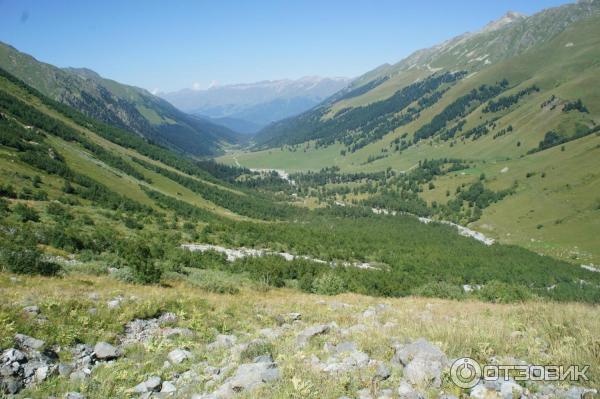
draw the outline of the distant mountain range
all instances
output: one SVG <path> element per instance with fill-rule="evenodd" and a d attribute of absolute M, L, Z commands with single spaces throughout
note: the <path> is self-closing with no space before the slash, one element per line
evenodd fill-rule
<path fill-rule="evenodd" d="M 94 71 L 83 68 L 60 68 L 39 61 L 27 54 L 21 52 L 11 46 L 0 42 L 0 67 L 52 99 L 73 107 L 91 117 L 138 134 L 173 149 L 195 155 L 212 155 L 221 152 L 222 143 L 236 143 L 240 136 L 233 131 L 204 118 L 185 114 L 164 100 L 141 88 L 125 85 L 102 77 Z"/>
<path fill-rule="evenodd" d="M 169 93 L 159 93 L 159 95 L 181 110 L 192 114 L 211 118 L 215 121 L 242 133 L 254 133 L 270 123 L 301 113 L 315 106 L 345 87 L 352 81 L 347 78 L 304 77 L 296 80 L 287 79 L 283 80 L 263 81 L 254 83 L 216 86 L 201 90 L 187 89 Z"/>

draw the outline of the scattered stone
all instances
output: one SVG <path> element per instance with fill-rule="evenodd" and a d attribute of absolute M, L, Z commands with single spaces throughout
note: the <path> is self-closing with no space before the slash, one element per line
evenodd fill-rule
<path fill-rule="evenodd" d="M 357 347 L 355 343 L 353 342 L 344 342 L 335 346 L 335 351 L 338 353 L 350 352 L 354 352 L 357 351 Z"/>
<path fill-rule="evenodd" d="M 173 393 L 177 391 L 177 389 L 173 382 L 169 381 L 165 381 L 164 383 L 163 381 L 162 387 L 160 392 L 163 393 Z"/>
<path fill-rule="evenodd" d="M 422 396 L 412 388 L 412 386 L 405 381 L 402 381 L 397 391 L 398 393 L 398 397 L 401 399 L 420 399 Z"/>
<path fill-rule="evenodd" d="M 269 363 L 273 362 L 272 356 L 269 354 L 265 355 L 261 355 L 256 357 L 253 361 L 255 363 Z"/>
<path fill-rule="evenodd" d="M 278 338 L 281 334 L 277 331 L 271 328 L 264 328 L 259 331 L 260 334 L 266 338 L 270 340 L 274 340 Z"/>
<path fill-rule="evenodd" d="M 0 397 L 4 393 L 12 395 L 18 393 L 21 389 L 32 386 L 47 379 L 51 375 L 57 371 L 57 367 L 55 363 L 58 358 L 56 354 L 50 350 L 39 352 L 31 347 L 39 347 L 27 341 L 34 338 L 22 335 L 18 337 L 22 351 L 15 348 L 5 350 L 0 357 Z"/>
<path fill-rule="evenodd" d="M 44 346 L 45 342 L 41 340 L 22 334 L 16 334 L 15 339 L 16 343 L 23 349 L 28 350 L 38 350 Z"/>
<path fill-rule="evenodd" d="M 421 338 L 407 345 L 400 345 L 396 347 L 395 353 L 392 359 L 392 363 L 397 364 L 402 364 L 404 367 L 404 375 L 412 385 L 429 386 L 439 388 L 441 384 L 442 371 L 448 364 L 448 360 L 445 354 L 441 350 L 424 339 Z"/>
<path fill-rule="evenodd" d="M 303 314 L 295 312 L 291 312 L 293 313 L 290 313 L 279 315 L 275 317 L 276 321 L 281 325 L 287 323 L 292 323 L 292 322 L 301 320 L 302 315 Z"/>
<path fill-rule="evenodd" d="M 297 335 L 296 341 L 298 346 L 302 347 L 306 346 L 309 342 L 311 338 L 317 335 L 328 333 L 332 328 L 333 324 L 322 324 L 320 325 L 316 325 L 309 327 L 305 329 Z"/>
<path fill-rule="evenodd" d="M 227 379 L 224 384 L 211 394 L 215 398 L 230 398 L 236 393 L 243 391 L 250 391 L 262 385 L 280 379 L 280 373 L 276 363 L 272 362 L 260 362 L 258 363 L 249 363 L 240 365 L 233 376 Z"/>
<path fill-rule="evenodd" d="M 80 381 L 85 379 L 88 377 L 88 373 L 86 373 L 82 370 L 79 370 L 72 372 L 69 377 L 71 381 Z"/>
<path fill-rule="evenodd" d="M 492 388 L 488 388 L 485 384 L 480 384 L 471 389 L 470 396 L 471 398 L 480 399 L 500 399 L 500 397 L 496 390 Z"/>
<path fill-rule="evenodd" d="M 385 363 L 381 362 L 380 362 L 377 368 L 375 375 L 376 378 L 380 380 L 384 380 L 388 379 L 391 375 L 391 372 Z"/>
<path fill-rule="evenodd" d="M 520 399 L 523 393 L 523 388 L 519 385 L 513 381 L 504 381 L 501 386 L 500 393 L 503 399 Z"/>
<path fill-rule="evenodd" d="M 96 358 L 100 360 L 109 360 L 113 359 L 118 358 L 121 354 L 120 350 L 116 347 L 106 342 L 98 342 L 94 347 L 94 353 Z"/>
<path fill-rule="evenodd" d="M 153 376 L 151 377 L 145 381 L 146 388 L 150 391 L 156 391 L 160 390 L 162 383 L 162 379 L 157 376 Z"/>
<path fill-rule="evenodd" d="M 179 364 L 188 359 L 192 356 L 191 352 L 188 351 L 183 349 L 178 348 L 170 352 L 167 357 L 169 361 L 174 364 Z"/>
<path fill-rule="evenodd" d="M 176 314 L 171 312 L 166 312 L 161 315 L 158 319 L 158 323 L 162 326 L 162 325 L 175 323 L 179 320 Z"/>
<path fill-rule="evenodd" d="M 26 357 L 24 353 L 17 349 L 13 348 L 4 351 L 1 358 L 0 359 L 3 363 L 12 363 L 14 362 L 21 363 L 26 361 Z"/>
<path fill-rule="evenodd" d="M 74 368 L 73 367 L 72 365 L 64 363 L 62 363 L 58 365 L 58 371 L 59 375 L 66 377 L 67 377 L 72 373 Z"/>
<path fill-rule="evenodd" d="M 138 393 L 153 392 L 160 391 L 162 384 L 162 379 L 157 376 L 152 376 L 145 381 L 137 385 L 133 388 L 133 392 Z"/>
<path fill-rule="evenodd" d="M 65 395 L 65 399 L 85 399 L 85 396 L 77 392 L 70 392 Z"/>
<path fill-rule="evenodd" d="M 32 316 L 36 316 L 40 314 L 40 310 L 38 306 L 32 305 L 34 306 L 28 306 L 23 308 L 23 311 L 29 315 Z"/>
<path fill-rule="evenodd" d="M 368 327 L 364 324 L 356 324 L 345 329 L 341 329 L 340 332 L 343 335 L 350 335 L 356 333 L 363 333 L 367 331 Z"/>
<path fill-rule="evenodd" d="M 214 342 L 210 343 L 207 347 L 208 350 L 223 349 L 223 348 L 227 349 L 233 347 L 237 341 L 237 337 L 233 335 L 230 335 L 218 334 Z"/>

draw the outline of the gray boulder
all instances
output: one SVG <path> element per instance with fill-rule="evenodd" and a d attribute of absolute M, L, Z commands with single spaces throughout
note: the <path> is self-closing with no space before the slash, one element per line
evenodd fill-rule
<path fill-rule="evenodd" d="M 493 388 L 489 387 L 484 384 L 480 384 L 471 389 L 470 393 L 470 397 L 476 399 L 501 399 L 501 397 L 497 391 Z"/>
<path fill-rule="evenodd" d="M 233 376 L 227 379 L 224 384 L 211 394 L 205 397 L 209 398 L 226 399 L 232 398 L 237 392 L 246 391 L 250 391 L 264 384 L 278 380 L 280 377 L 280 372 L 275 362 L 262 361 L 257 363 L 249 363 L 240 365 Z"/>
<path fill-rule="evenodd" d="M 121 354 L 120 350 L 116 347 L 106 342 L 98 342 L 94 347 L 94 353 L 96 358 L 100 360 L 109 360 L 113 359 L 118 358 Z"/>
<path fill-rule="evenodd" d="M 421 338 L 409 344 L 397 346 L 395 353 L 392 359 L 392 363 L 404 365 L 404 375 L 411 384 L 426 387 L 431 387 L 440 388 L 442 380 L 442 373 L 448 364 L 448 360 L 445 354 L 441 350 L 424 339 Z"/>
<path fill-rule="evenodd" d="M 176 386 L 170 381 L 166 381 L 162 383 L 161 391 L 159 392 L 164 393 L 168 393 L 168 394 L 176 392 L 177 390 Z"/>
<path fill-rule="evenodd" d="M 413 389 L 413 388 L 410 384 L 405 381 L 402 381 L 397 391 L 398 393 L 398 398 L 401 399 L 419 399 L 423 398 L 423 396 Z"/>
<path fill-rule="evenodd" d="M 234 335 L 230 335 L 218 334 L 214 342 L 210 343 L 207 347 L 208 350 L 223 349 L 223 348 L 227 349 L 233 347 L 236 343 L 238 338 Z"/>
<path fill-rule="evenodd" d="M 388 379 L 391 375 L 391 372 L 387 366 L 384 362 L 380 362 L 378 365 L 375 375 L 375 377 L 379 380 L 384 380 Z"/>
<path fill-rule="evenodd" d="M 518 399 L 522 397 L 523 393 L 523 388 L 514 381 L 504 381 L 501 385 L 500 390 L 500 394 L 503 399 Z"/>
<path fill-rule="evenodd" d="M 35 316 L 39 315 L 40 311 L 39 307 L 34 305 L 30 306 L 27 306 L 23 308 L 23 311 L 29 315 L 31 316 Z"/>
<path fill-rule="evenodd" d="M 38 350 L 42 348 L 45 344 L 45 342 L 41 340 L 22 334 L 15 334 L 15 340 L 19 347 L 26 350 Z"/>
<path fill-rule="evenodd" d="M 392 363 L 406 365 L 416 358 L 419 358 L 427 360 L 437 361 L 444 364 L 448 364 L 448 360 L 445 354 L 438 348 L 423 338 L 420 338 L 407 345 L 400 345 L 396 346 L 395 354 L 392 359 Z"/>
<path fill-rule="evenodd" d="M 310 339 L 315 336 L 327 333 L 332 329 L 333 325 L 331 324 L 322 324 L 320 325 L 315 325 L 307 328 L 300 332 L 296 338 L 296 342 L 299 347 L 304 347 L 309 343 Z"/>
<path fill-rule="evenodd" d="M 170 352 L 167 357 L 169 361 L 174 364 L 179 364 L 188 359 L 191 358 L 192 354 L 188 351 L 183 349 L 178 348 Z"/>
<path fill-rule="evenodd" d="M 153 392 L 160 391 L 162 384 L 162 379 L 157 376 L 152 376 L 145 381 L 139 384 L 133 388 L 133 392 L 138 393 Z"/>

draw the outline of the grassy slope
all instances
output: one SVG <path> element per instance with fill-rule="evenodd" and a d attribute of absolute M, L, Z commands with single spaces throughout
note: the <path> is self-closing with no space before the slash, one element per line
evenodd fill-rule
<path fill-rule="evenodd" d="M 143 167 L 130 160 L 132 156 L 154 164 L 170 170 L 174 168 L 148 158 L 131 149 L 126 149 L 99 136 L 44 105 L 37 99 L 3 79 L 0 79 L 0 89 L 4 90 L 34 106 L 38 109 L 76 129 L 88 138 L 114 153 L 120 155 L 129 163 L 152 181 L 151 188 L 165 194 L 182 200 L 202 208 L 208 209 L 218 214 L 236 218 L 240 217 L 230 211 L 202 198 L 202 197 L 177 183 Z M 60 153 L 74 169 L 100 182 L 118 193 L 142 203 L 149 205 L 155 205 L 140 188 L 139 184 L 148 185 L 148 183 L 140 181 L 133 177 L 112 168 L 95 158 L 78 144 L 67 142 L 59 138 L 50 136 L 48 140 Z M 20 165 L 15 169 L 29 168 L 18 161 Z M 213 183 L 202 181 L 208 184 Z M 221 187 L 227 190 L 230 188 Z M 180 172 L 183 175 L 190 177 Z"/>
<path fill-rule="evenodd" d="M 125 397 L 125 391 L 152 375 L 159 375 L 166 380 L 204 360 L 215 366 L 228 364 L 237 365 L 240 360 L 229 360 L 224 351 L 207 351 L 206 346 L 218 333 L 235 334 L 243 343 L 259 337 L 261 328 L 277 328 L 276 316 L 292 312 L 302 312 L 302 320 L 293 324 L 268 346 L 283 373 L 280 380 L 250 394 L 244 392 L 239 398 L 337 398 L 344 395 L 354 397 L 357 390 L 370 387 L 373 370 L 337 375 L 318 373 L 305 365 L 312 354 L 326 360 L 323 344 L 353 341 L 372 358 L 389 361 L 393 353 L 392 344 L 424 337 L 440 347 L 451 358 L 468 356 L 485 362 L 493 356 L 523 359 L 534 364 L 589 364 L 589 386 L 599 386 L 600 372 L 596 348 L 600 318 L 594 306 L 576 304 L 533 303 L 512 305 L 496 305 L 470 301 L 458 303 L 450 301 L 421 298 L 382 299 L 349 294 L 333 297 L 303 294 L 287 289 L 274 289 L 257 295 L 255 290 L 245 287 L 236 295 L 219 295 L 202 290 L 189 283 L 171 281 L 168 287 L 148 287 L 123 284 L 110 278 L 76 274 L 60 279 L 21 277 L 12 282 L 7 274 L 0 274 L 0 285 L 5 301 L 0 302 L 0 319 L 17 317 L 33 298 L 49 321 L 41 326 L 22 316 L 17 318 L 18 324 L 0 324 L 0 338 L 6 339 L 18 331 L 31 334 L 50 343 L 68 345 L 77 340 L 93 344 L 99 340 L 116 341 L 126 322 L 138 317 L 149 317 L 165 311 L 175 312 L 179 317 L 178 326 L 190 328 L 196 335 L 172 340 L 156 338 L 151 344 L 132 346 L 123 358 L 95 369 L 89 381 L 81 383 L 56 376 L 34 389 L 23 392 L 22 397 L 44 398 L 50 395 L 62 396 L 66 391 L 80 391 L 88 398 Z M 295 335 L 306 326 L 333 321 L 342 329 L 363 323 L 366 330 L 343 335 L 336 331 L 315 338 L 310 346 L 300 351 L 295 346 Z M 161 367 L 168 352 L 176 347 L 187 347 L 194 355 L 197 361 L 167 368 Z M 361 317 L 367 307 L 384 303 L 390 307 L 371 318 Z M 402 372 L 394 368 L 391 377 L 378 388 L 397 387 Z M 120 294 L 125 298 L 119 312 L 109 310 L 105 303 Z M 188 397 L 207 388 L 202 381 L 179 393 Z M 447 392 L 459 395 L 455 388 L 448 382 L 443 384 Z M 98 300 L 90 299 L 90 293 L 97 293 Z M 92 307 L 98 310 L 93 315 L 87 311 Z"/>
<path fill-rule="evenodd" d="M 508 187 L 516 179 L 522 183 L 518 194 L 485 210 L 483 218 L 475 227 L 506 242 L 518 243 L 542 252 L 566 258 L 577 256 L 578 261 L 600 263 L 600 250 L 596 238 L 600 231 L 599 217 L 594 207 L 599 198 L 597 192 L 600 151 L 597 147 L 600 141 L 597 137 L 590 137 L 566 144 L 567 152 L 554 149 L 519 159 L 537 145 L 547 131 L 554 129 L 565 135 L 572 135 L 577 124 L 590 125 L 600 122 L 600 94 L 597 89 L 600 73 L 600 19 L 594 18 L 573 26 L 547 43 L 521 56 L 504 61 L 480 71 L 452 88 L 439 103 L 422 113 L 422 117 L 354 153 L 342 157 L 339 152 L 342 147 L 337 145 L 319 149 L 308 148 L 305 153 L 301 146 L 294 153 L 288 150 L 274 149 L 234 155 L 243 166 L 284 169 L 292 171 L 305 170 L 316 170 L 326 166 L 336 165 L 346 172 L 383 170 L 389 167 L 398 171 L 406 170 L 422 159 L 452 157 L 476 161 L 476 168 L 472 173 L 478 175 L 482 172 L 498 180 L 493 184 L 503 188 Z M 381 150 L 388 148 L 390 142 L 406 131 L 410 135 L 456 98 L 483 83 L 491 83 L 506 77 L 514 88 L 502 95 L 511 94 L 534 84 L 541 88 L 541 92 L 531 94 L 523 98 L 506 113 L 484 114 L 478 109 L 467 117 L 466 131 L 492 116 L 500 116 L 495 130 L 475 141 L 468 140 L 451 147 L 448 142 L 423 141 L 399 154 L 395 153 L 374 162 L 365 164 L 368 156 L 381 154 Z M 552 110 L 540 108 L 540 104 L 552 95 L 569 100 L 581 98 L 590 111 L 590 115 L 577 112 L 563 113 L 559 108 Z M 446 188 L 455 189 L 456 181 L 470 181 L 463 176 L 455 176 L 433 193 L 424 193 L 426 199 L 444 200 Z M 547 177 L 538 184 L 524 181 L 527 171 L 547 172 Z M 393 78 L 373 90 L 383 97 L 399 78 Z M 493 140 L 493 133 L 510 125 L 514 126 L 514 132 Z M 371 102 L 372 92 L 351 100 L 358 104 Z M 233 156 L 229 154 L 218 159 L 227 163 L 233 163 Z M 504 174 L 499 172 L 505 165 L 511 172 Z M 565 219 L 562 223 L 554 224 L 557 219 Z M 565 184 L 570 184 L 570 189 L 564 189 Z M 571 201 L 565 206 L 565 199 Z M 536 229 L 542 223 L 544 228 Z"/>
<path fill-rule="evenodd" d="M 87 115 L 122 128 L 132 131 L 182 151 L 197 155 L 205 155 L 221 153 L 220 146 L 224 143 L 233 143 L 238 141 L 240 135 L 228 129 L 204 119 L 192 117 L 183 113 L 164 100 L 154 96 L 146 90 L 103 78 L 91 70 L 70 68 L 62 69 L 39 61 L 27 54 L 22 53 L 10 46 L 0 42 L 0 67 L 51 98 L 76 108 Z"/>

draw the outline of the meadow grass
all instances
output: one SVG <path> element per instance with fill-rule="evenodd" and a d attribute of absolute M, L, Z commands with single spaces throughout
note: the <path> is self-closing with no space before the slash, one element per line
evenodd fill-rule
<path fill-rule="evenodd" d="M 389 299 L 346 294 L 333 297 L 305 294 L 293 289 L 258 290 L 235 277 L 240 289 L 231 294 L 220 294 L 210 287 L 207 291 L 184 279 L 165 280 L 162 286 L 143 286 L 126 284 L 109 277 L 84 274 L 69 274 L 61 278 L 26 277 L 1 274 L 0 279 L 1 300 L 0 305 L 0 342 L 3 348 L 10 347 L 14 333 L 25 333 L 64 348 L 77 342 L 93 344 L 101 339 L 116 343 L 125 323 L 135 318 L 149 318 L 170 310 L 179 316 L 178 326 L 192 329 L 196 336 L 173 340 L 158 339 L 146 345 L 137 345 L 128 349 L 127 355 L 116 362 L 99 367 L 85 383 L 77 383 L 61 377 L 54 377 L 38 387 L 25 391 L 22 397 L 43 398 L 50 394 L 56 395 L 76 389 L 90 398 L 128 397 L 127 390 L 151 375 L 159 375 L 166 380 L 204 360 L 215 366 L 224 366 L 231 360 L 219 351 L 207 351 L 206 346 L 218 333 L 235 334 L 242 343 L 258 337 L 260 329 L 278 327 L 277 316 L 291 312 L 302 312 L 302 321 L 291 326 L 268 346 L 282 372 L 282 379 L 260 391 L 239 397 L 291 398 L 335 398 L 365 388 L 372 388 L 370 374 L 366 371 L 330 376 L 307 367 L 311 354 L 324 359 L 322 344 L 353 341 L 372 358 L 389 361 L 393 353 L 392 344 L 423 337 L 437 345 L 451 358 L 469 356 L 485 362 L 492 358 L 519 359 L 535 364 L 590 365 L 588 386 L 600 385 L 600 313 L 597 306 L 533 301 L 520 304 L 499 305 L 470 300 L 461 302 L 415 297 Z M 307 348 L 299 351 L 295 345 L 296 334 L 307 325 L 336 322 L 340 327 L 329 334 L 315 338 Z M 163 370 L 162 365 L 170 349 L 185 346 L 194 354 L 194 362 Z M 48 320 L 40 325 L 24 315 L 21 308 L 36 303 Z M 402 375 L 401 369 L 394 369 L 390 379 L 377 388 L 397 386 Z M 387 304 L 386 308 L 371 318 L 361 315 L 366 309 L 377 304 Z M 208 389 L 202 381 L 187 386 L 186 395 Z M 105 303 L 120 295 L 124 300 L 118 309 L 109 309 Z M 364 325 L 364 330 L 355 330 L 348 335 L 342 335 L 341 330 L 359 324 Z M 227 285 L 227 275 L 212 276 L 214 286 L 219 279 Z M 448 392 L 460 393 L 446 380 L 443 387 Z M 93 315 L 88 312 L 92 307 L 98 310 Z M 247 360 L 242 353 L 238 362 Z"/>

